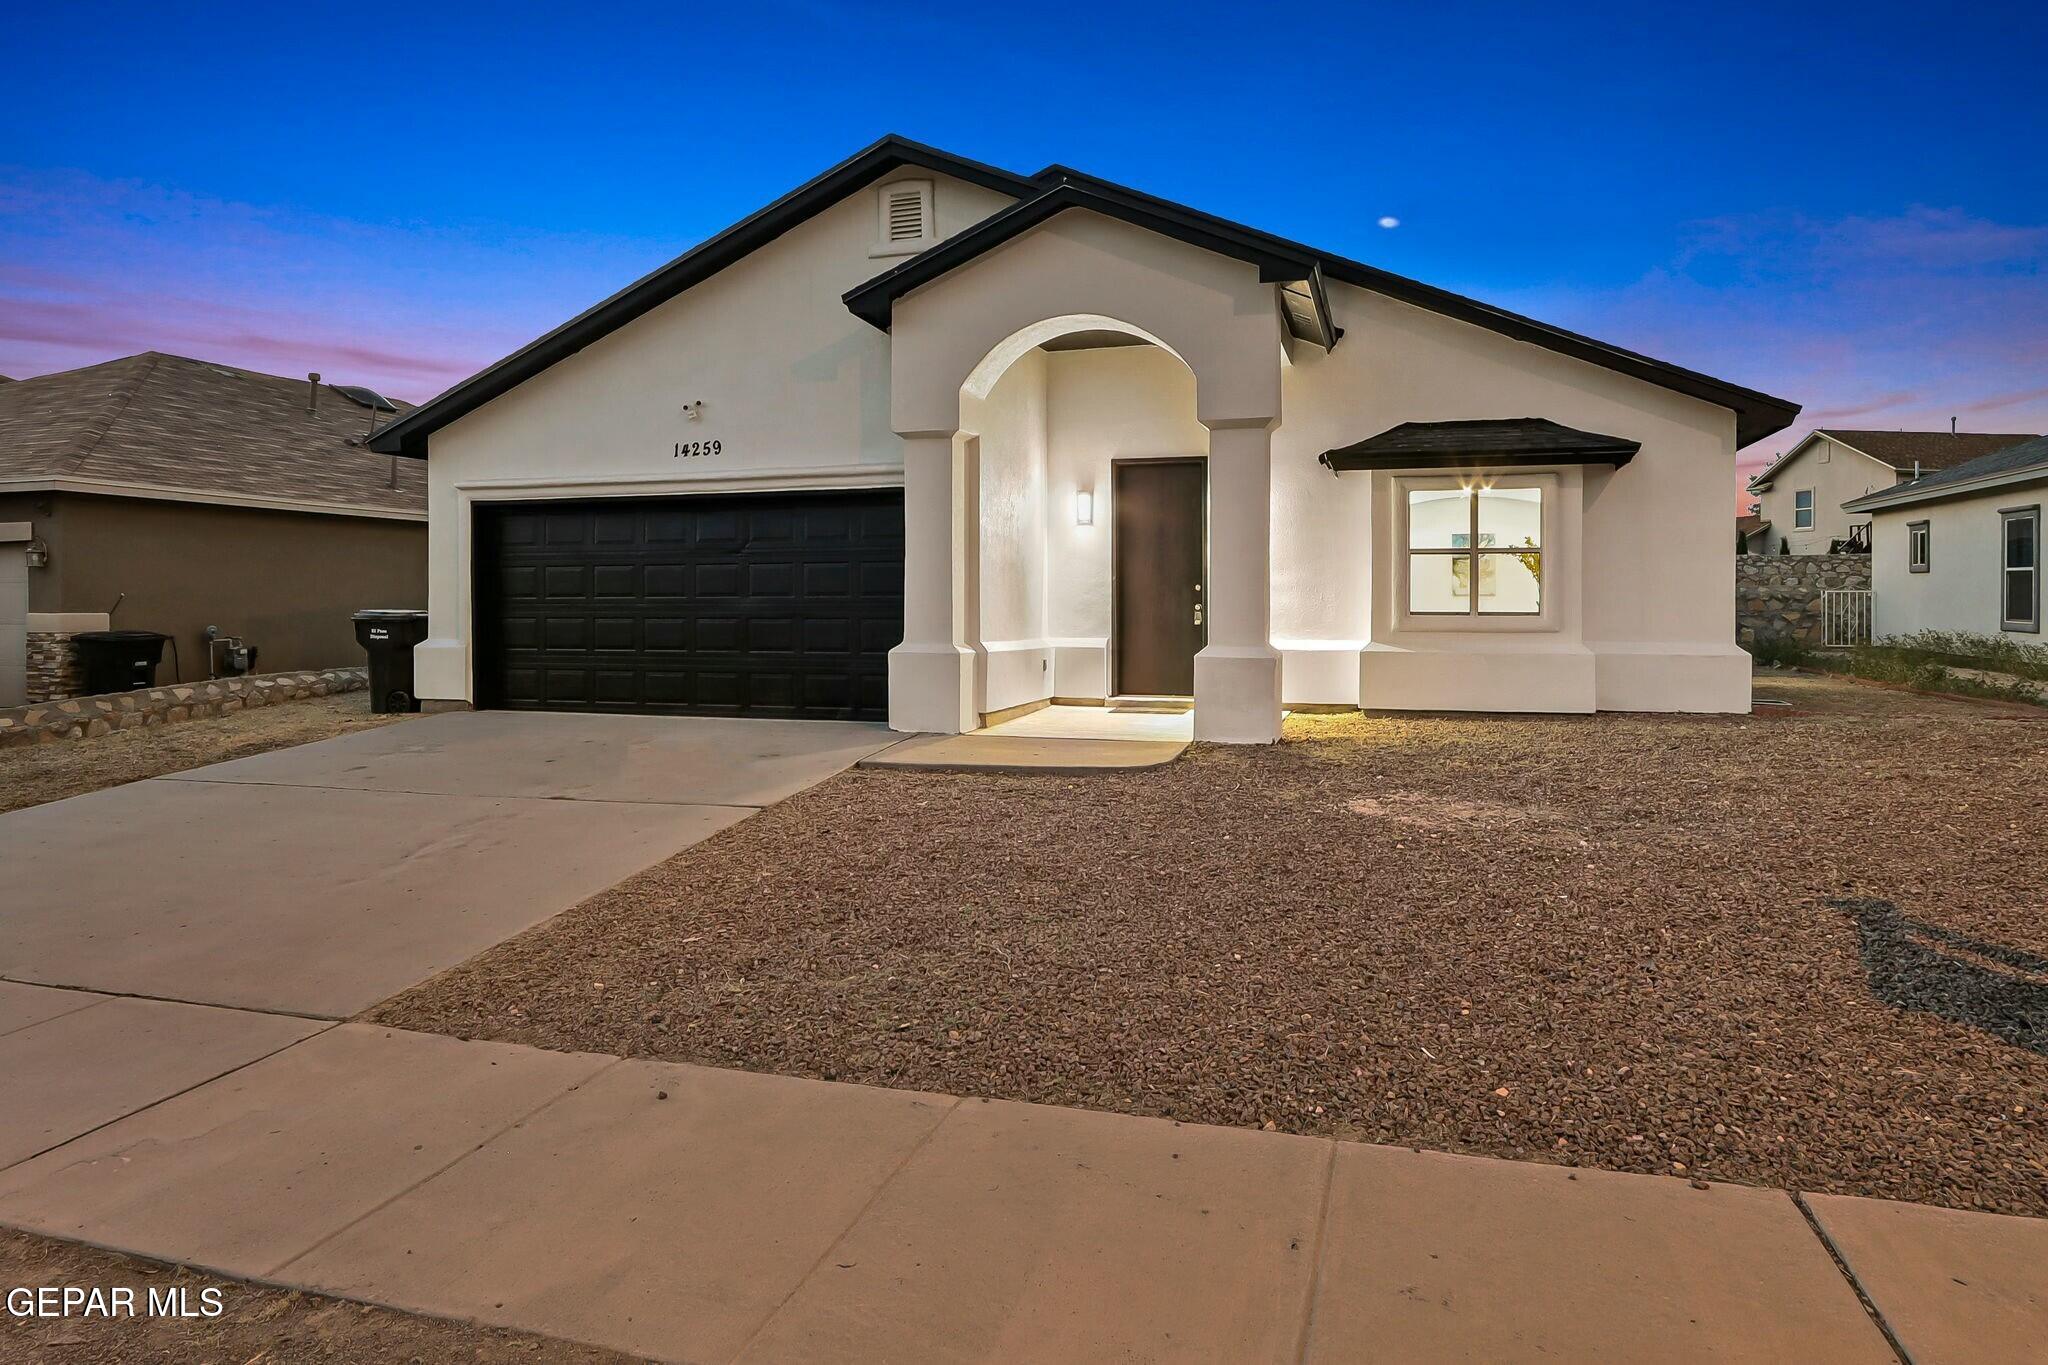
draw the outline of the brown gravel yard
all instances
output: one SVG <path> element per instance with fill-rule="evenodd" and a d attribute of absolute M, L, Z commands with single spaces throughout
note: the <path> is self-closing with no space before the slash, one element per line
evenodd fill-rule
<path fill-rule="evenodd" d="M 589 1347 L 499 1329 L 418 1316 L 295 1291 L 266 1288 L 91 1248 L 0 1230 L 0 1282 L 8 1288 L 132 1289 L 140 1313 L 151 1291 L 176 1291 L 195 1315 L 204 1313 L 208 1288 L 220 1294 L 218 1316 L 173 1317 L 0 1319 L 0 1360 L 41 1365 L 186 1365 L 189 1361 L 232 1365 L 366 1365 L 370 1362 L 518 1362 L 534 1365 L 622 1365 L 631 1358 Z"/>
<path fill-rule="evenodd" d="M 297 745 L 407 719 L 404 715 L 373 715 L 369 710 L 369 692 L 360 691 L 234 712 L 228 715 L 121 731 L 95 737 L 0 749 L 0 813 L 275 749 Z"/>
<path fill-rule="evenodd" d="M 1272 749 L 1198 747 L 1164 769 L 1086 777 L 851 772 L 781 804 L 377 1009 L 379 1022 L 462 1035 L 1595 1166 L 2048 1215 L 2048 720 L 2039 709 L 1942 699 L 1793 675 L 1760 679 L 1753 718 L 1297 717 Z"/>

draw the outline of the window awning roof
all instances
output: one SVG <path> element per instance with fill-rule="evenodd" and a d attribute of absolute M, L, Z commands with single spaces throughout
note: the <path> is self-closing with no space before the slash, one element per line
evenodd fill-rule
<path fill-rule="evenodd" d="M 1430 422 L 1406 422 L 1358 443 L 1324 452 L 1319 460 L 1335 472 L 1384 469 L 1438 469 L 1565 464 L 1594 464 L 1625 465 L 1640 449 L 1640 442 L 1574 429 L 1540 417 Z"/>

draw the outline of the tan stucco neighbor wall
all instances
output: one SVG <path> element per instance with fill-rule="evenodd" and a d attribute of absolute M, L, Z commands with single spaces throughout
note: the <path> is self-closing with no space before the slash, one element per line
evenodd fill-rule
<path fill-rule="evenodd" d="M 156 676 L 162 683 L 207 678 L 206 625 L 243 638 L 259 650 L 258 667 L 266 673 L 351 666 L 363 658 L 349 616 L 362 607 L 417 607 L 425 596 L 427 526 L 419 522 L 69 494 L 0 498 L 0 520 L 28 520 L 49 550 L 48 566 L 29 570 L 31 614 L 89 617 L 89 624 L 161 631 L 176 639 L 177 677 L 168 648 Z"/>

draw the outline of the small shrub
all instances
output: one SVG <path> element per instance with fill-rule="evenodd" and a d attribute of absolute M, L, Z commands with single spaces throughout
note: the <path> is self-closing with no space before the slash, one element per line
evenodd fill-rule
<path fill-rule="evenodd" d="M 1932 650 L 1927 637 L 1937 632 L 1911 637 L 1889 637 L 1876 643 L 1811 659 L 1817 667 L 1928 692 L 1937 692 L 2048 706 L 2041 685 L 2029 676 L 2014 676 L 2010 680 L 1985 678 L 1955 671 L 1955 667 L 2010 674 L 2016 670 L 1985 662 L 1986 657 L 2038 667 L 2035 661 L 2001 652 L 1984 655 L 1958 655 Z M 1941 636 L 1942 644 L 1953 645 L 1960 641 L 2007 644 L 1978 637 Z"/>
<path fill-rule="evenodd" d="M 1786 635 L 1759 636 L 1748 648 L 1756 664 L 1775 667 L 1798 667 L 1808 662 L 1811 652 L 1805 644 L 1793 637 Z"/>
<path fill-rule="evenodd" d="M 1901 636 L 1884 637 L 1872 646 L 1903 658 L 2009 674 L 2038 681 L 2048 681 L 2048 648 L 2004 637 L 1929 630 Z"/>

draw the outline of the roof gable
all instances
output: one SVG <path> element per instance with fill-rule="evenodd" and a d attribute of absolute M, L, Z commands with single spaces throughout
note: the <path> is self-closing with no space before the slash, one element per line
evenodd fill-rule
<path fill-rule="evenodd" d="M 373 449 L 423 457 L 435 431 L 698 283 L 859 189 L 904 166 L 920 167 L 1015 196 L 1020 202 L 847 293 L 847 305 L 872 323 L 902 294 L 1070 207 L 1088 207 L 1257 265 L 1263 279 L 1279 282 L 1290 329 L 1328 346 L 1342 334 L 1330 321 L 1323 281 L 1336 280 L 1729 409 L 1736 415 L 1738 447 L 1782 430 L 1798 414 L 1799 405 L 1612 345 L 1058 165 L 1023 176 L 890 135 L 434 399 L 379 433 Z"/>
<path fill-rule="evenodd" d="M 1014 196 L 1034 195 L 1038 188 L 1026 178 L 890 134 L 475 375 L 460 382 L 382 432 L 372 444 L 376 450 L 424 458 L 428 435 L 707 279 L 861 189 L 904 167 L 916 167 Z"/>

